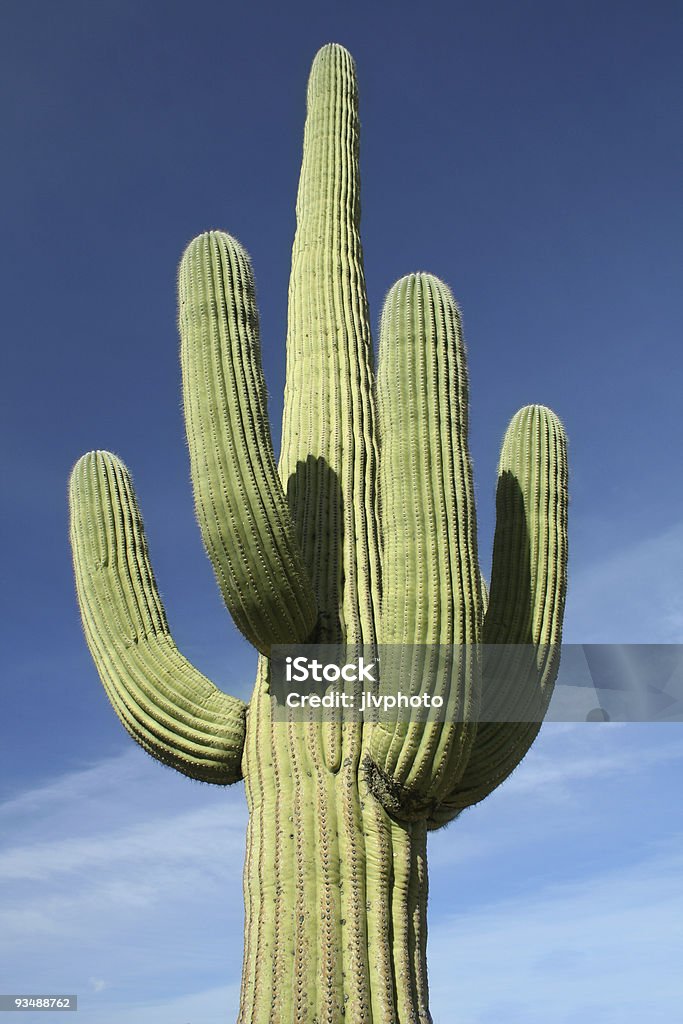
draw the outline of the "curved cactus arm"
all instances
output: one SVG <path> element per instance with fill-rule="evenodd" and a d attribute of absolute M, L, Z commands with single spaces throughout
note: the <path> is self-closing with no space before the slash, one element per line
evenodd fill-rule
<path fill-rule="evenodd" d="M 246 704 L 220 691 L 182 656 L 174 644 L 152 572 L 140 513 L 126 467 L 114 456 L 106 452 L 92 452 L 82 457 L 74 468 L 70 482 L 71 539 L 78 596 L 86 638 L 105 690 L 124 727 L 148 753 L 158 760 L 195 779 L 225 785 L 241 779 L 241 761 L 245 735 Z"/>
<path fill-rule="evenodd" d="M 380 439 L 380 491 L 383 591 L 379 637 L 381 645 L 401 645 L 403 666 L 395 677 L 406 680 L 406 668 L 414 673 L 410 688 L 419 693 L 425 686 L 446 701 L 439 721 L 378 722 L 369 735 L 369 785 L 387 809 L 400 817 L 418 816 L 440 801 L 464 771 L 475 734 L 479 695 L 478 644 L 483 616 L 483 595 L 477 556 L 476 519 L 471 465 L 468 451 L 467 374 L 459 313 L 449 288 L 431 275 L 417 274 L 403 278 L 389 291 L 382 314 L 377 392 Z"/>
<path fill-rule="evenodd" d="M 225 603 L 239 629 L 261 653 L 268 654 L 272 644 L 305 642 L 316 622 L 317 610 L 312 583 L 306 570 L 276 466 L 267 413 L 266 390 L 261 366 L 257 311 L 253 278 L 249 258 L 238 242 L 223 232 L 211 231 L 194 238 L 183 255 L 179 272 L 179 319 L 185 416 L 196 508 L 204 543 L 213 565 Z"/>
<path fill-rule="evenodd" d="M 358 94 L 353 58 L 341 45 L 329 43 L 316 54 L 309 77 L 302 163 L 296 206 L 297 226 L 293 245 L 288 308 L 287 364 L 280 469 L 322 615 L 320 641 L 336 642 L 343 636 L 349 644 L 374 641 L 374 616 L 379 607 L 379 557 L 375 503 L 377 447 L 375 433 L 372 344 L 360 236 L 360 192 Z"/>
<path fill-rule="evenodd" d="M 484 623 L 483 687 L 480 723 L 466 770 L 451 793 L 433 815 L 432 828 L 446 823 L 464 808 L 480 801 L 508 777 L 532 745 L 548 706 L 559 667 L 562 622 L 567 582 L 567 530 L 568 486 L 567 445 L 564 430 L 556 414 L 541 405 L 526 406 L 513 417 L 505 437 L 500 460 L 497 493 L 497 513 L 489 603 Z"/>

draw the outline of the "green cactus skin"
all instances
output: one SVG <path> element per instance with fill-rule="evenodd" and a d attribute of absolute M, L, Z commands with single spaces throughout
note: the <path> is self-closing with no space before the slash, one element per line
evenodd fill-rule
<path fill-rule="evenodd" d="M 306 641 L 316 622 L 317 610 L 312 586 L 303 561 L 275 463 L 266 406 L 265 382 L 262 374 L 253 278 L 248 256 L 235 241 L 214 231 L 193 240 L 184 254 L 179 273 L 179 318 L 184 405 L 197 514 L 205 545 L 214 566 L 224 600 L 237 626 L 261 653 L 268 654 L 272 644 Z"/>
<path fill-rule="evenodd" d="M 87 642 L 106 691 L 122 723 L 143 748 L 159 760 L 196 779 L 227 785 L 241 778 L 240 765 L 245 733 L 246 705 L 218 690 L 181 655 L 173 642 L 151 568 L 140 514 L 127 470 L 117 458 L 105 452 L 93 452 L 81 457 L 73 471 L 70 484 L 71 534 L 77 589 Z"/>
<path fill-rule="evenodd" d="M 427 835 L 491 792 L 520 763 L 539 727 L 524 720 L 531 700 L 547 705 L 554 683 L 566 585 L 567 539 L 567 472 L 565 435 L 556 416 L 542 406 L 526 406 L 512 420 L 501 452 L 490 598 L 478 566 L 472 471 L 467 446 L 468 416 L 465 357 L 458 311 L 448 287 L 428 274 L 409 275 L 391 288 L 382 314 L 379 373 L 375 380 L 360 238 L 357 89 L 353 61 L 342 47 L 331 43 L 315 57 L 310 80 L 290 286 L 285 402 L 280 463 L 276 469 L 267 416 L 252 273 L 245 251 L 229 236 L 214 230 L 196 238 L 184 253 L 179 275 L 184 403 L 198 520 L 226 604 L 237 625 L 261 653 L 256 684 L 248 707 L 218 690 L 181 656 L 171 638 L 149 560 L 142 522 L 128 473 L 116 456 L 94 451 L 76 463 L 70 485 L 71 529 L 77 588 L 87 640 L 108 695 L 124 726 L 151 755 L 194 778 L 225 785 L 244 777 L 250 814 L 244 875 L 245 943 L 239 1024 L 429 1024 L 426 957 Z M 466 652 L 452 679 L 452 693 L 465 721 L 406 725 L 272 721 L 268 654 L 273 644 L 303 642 L 455 645 Z M 498 644 L 538 645 L 533 693 L 523 675 L 511 670 L 502 682 L 506 721 L 487 720 Z"/>

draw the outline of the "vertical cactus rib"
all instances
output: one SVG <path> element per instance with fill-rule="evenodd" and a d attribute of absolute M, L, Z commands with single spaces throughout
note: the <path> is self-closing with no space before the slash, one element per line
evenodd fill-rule
<path fill-rule="evenodd" d="M 411 940 L 412 971 L 415 979 L 417 1016 L 420 1024 L 433 1024 L 429 1009 L 429 996 L 427 962 L 427 915 L 428 893 L 427 848 L 427 821 L 412 823 L 411 832 L 411 886 L 410 890 Z"/>
<path fill-rule="evenodd" d="M 368 958 L 369 938 L 368 903 L 372 879 L 368 878 L 367 866 L 370 856 L 366 843 L 365 807 L 359 798 L 356 760 L 348 757 L 336 777 L 336 795 L 339 868 L 339 897 L 340 917 L 343 924 L 341 930 L 341 966 L 346 1015 L 349 1020 L 371 1022 L 371 974 L 375 969 Z"/>
<path fill-rule="evenodd" d="M 431 681 L 444 689 L 448 709 L 443 722 L 378 723 L 371 733 L 368 755 L 387 784 L 376 791 L 385 799 L 393 791 L 392 811 L 400 815 L 410 803 L 415 813 L 450 789 L 463 770 L 474 734 L 479 683 L 476 656 L 483 612 L 478 560 L 472 472 L 468 451 L 467 375 L 459 314 L 449 289 L 432 275 L 414 274 L 401 279 L 388 293 L 382 314 L 377 392 L 380 445 L 380 491 L 383 593 L 379 635 L 381 644 L 403 645 L 409 663 L 423 662 L 418 674 L 431 673 Z M 447 652 L 457 647 L 451 666 L 447 667 Z M 413 644 L 422 650 L 412 654 Z"/>
<path fill-rule="evenodd" d="M 568 487 L 567 444 L 563 426 L 552 410 L 533 404 L 520 410 L 513 418 L 506 433 L 500 458 L 497 494 L 497 514 L 489 602 L 483 630 L 484 654 L 481 720 L 468 765 L 455 790 L 435 815 L 440 824 L 463 808 L 480 801 L 509 776 L 526 753 L 537 734 L 551 696 L 559 665 L 563 610 L 566 596 L 568 544 L 567 535 Z"/>
<path fill-rule="evenodd" d="M 245 787 L 249 810 L 247 833 L 247 854 L 244 867 L 243 886 L 245 902 L 245 949 L 242 972 L 239 1024 L 254 1024 L 253 1008 L 268 990 L 272 951 L 267 940 L 274 927 L 274 906 L 273 893 L 276 882 L 274 875 L 276 836 L 272 819 L 272 810 L 277 799 L 276 779 L 273 764 L 269 716 L 270 705 L 265 693 L 267 686 L 267 661 L 260 657 L 255 686 L 249 707 L 244 752 L 244 767 Z"/>
<path fill-rule="evenodd" d="M 417 945 L 426 926 L 426 887 L 420 869 L 420 863 L 426 851 L 426 833 L 423 821 L 412 823 L 407 829 L 393 821 L 391 825 L 394 855 L 394 875 L 392 889 L 392 920 L 394 924 L 393 942 L 395 966 L 397 1016 L 398 1020 L 420 1024 L 431 1021 L 427 1009 L 426 992 L 426 971 L 422 956 L 417 950 Z"/>
<path fill-rule="evenodd" d="M 305 642 L 316 622 L 317 612 L 312 585 L 304 566 L 294 527 L 277 472 L 267 415 L 265 386 L 261 365 L 257 314 L 252 271 L 247 255 L 236 241 L 223 232 L 209 231 L 195 238 L 185 251 L 179 270 L 179 319 L 185 416 L 197 513 L 206 549 L 211 558 L 223 597 L 236 625 L 261 653 L 267 653 L 273 643 Z"/>
<path fill-rule="evenodd" d="M 320 609 L 336 625 L 325 638 L 333 642 L 343 634 L 348 643 L 373 641 L 374 615 L 379 603 L 379 561 L 375 512 L 376 448 L 372 386 L 373 376 L 371 339 L 359 229 L 360 216 L 359 137 L 357 86 L 352 58 L 343 47 L 331 43 L 316 54 L 309 79 L 303 157 L 296 210 L 297 216 L 289 291 L 286 383 L 280 466 Z"/>
<path fill-rule="evenodd" d="M 369 1021 L 388 1022 L 397 1019 L 392 910 L 393 859 L 392 825 L 378 801 L 369 796 L 362 803 L 366 866 L 367 961 L 371 975 Z"/>
<path fill-rule="evenodd" d="M 106 691 L 124 727 L 152 756 L 194 779 L 228 785 L 240 778 L 245 728 L 245 704 L 217 689 L 180 654 L 173 641 L 151 568 L 143 525 L 128 472 L 119 460 L 107 452 L 92 452 L 82 457 L 73 469 L 70 484 L 71 535 L 78 595 L 87 642 Z"/>

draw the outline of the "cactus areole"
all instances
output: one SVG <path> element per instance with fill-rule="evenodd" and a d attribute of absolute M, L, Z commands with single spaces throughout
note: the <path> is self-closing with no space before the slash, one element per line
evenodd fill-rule
<path fill-rule="evenodd" d="M 344 48 L 332 43 L 316 54 L 310 77 L 289 296 L 286 384 L 280 462 L 276 464 L 267 415 L 252 272 L 247 254 L 229 234 L 211 230 L 189 243 L 179 270 L 179 301 L 184 407 L 198 520 L 226 605 L 238 627 L 260 653 L 256 686 L 248 705 L 218 689 L 185 659 L 173 642 L 150 563 L 143 526 L 128 472 L 118 458 L 101 450 L 84 455 L 74 467 L 70 485 L 71 531 L 77 588 L 87 641 L 107 693 L 124 727 L 154 758 L 193 778 L 221 786 L 245 780 L 249 817 L 244 875 L 245 937 L 239 1024 L 424 1024 L 430 1020 L 427 978 L 427 835 L 491 792 L 520 762 L 540 727 L 521 713 L 525 686 L 506 673 L 507 720 L 486 720 L 486 676 L 474 663 L 456 676 L 456 703 L 468 713 L 430 724 L 310 719 L 286 724 L 275 720 L 269 686 L 272 647 L 291 644 L 436 645 L 472 651 L 519 644 L 552 651 L 559 644 L 566 583 L 567 468 L 565 435 L 557 417 L 544 406 L 527 406 L 514 416 L 502 446 L 497 495 L 497 518 L 489 596 L 478 566 L 474 495 L 468 446 L 467 375 L 458 309 L 447 286 L 430 274 L 410 274 L 392 286 L 382 312 L 377 375 L 374 365 L 360 238 L 358 92 L 353 61 Z M 557 672 L 557 658 L 540 659 L 535 686 L 546 704 Z"/>

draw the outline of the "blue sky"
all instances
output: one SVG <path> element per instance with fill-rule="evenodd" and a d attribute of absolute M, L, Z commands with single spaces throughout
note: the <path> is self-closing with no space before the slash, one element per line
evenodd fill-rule
<path fill-rule="evenodd" d="M 154 764 L 127 739 L 106 702 L 82 638 L 73 590 L 67 535 L 66 482 L 72 464 L 87 448 L 109 448 L 122 456 L 134 474 L 162 594 L 181 650 L 218 684 L 246 697 L 255 659 L 224 613 L 195 524 L 180 406 L 175 276 L 179 256 L 190 237 L 211 226 L 229 230 L 254 259 L 273 434 L 277 439 L 282 403 L 285 307 L 308 66 L 323 42 L 341 41 L 356 57 L 361 93 L 363 241 L 373 324 L 392 281 L 411 270 L 431 270 L 450 284 L 461 306 L 469 355 L 472 441 L 483 565 L 489 571 L 496 458 L 504 428 L 517 407 L 534 400 L 554 407 L 568 429 L 571 468 L 570 581 L 565 638 L 573 642 L 683 643 L 683 546 L 680 387 L 681 377 L 680 4 L 508 2 L 340 5 L 253 5 L 156 3 L 25 0 L 5 5 L 0 60 L 3 136 L 3 403 L 3 725 L 0 749 L 0 991 L 31 988 L 78 991 L 86 1024 L 211 1024 L 230 1020 L 239 976 L 244 794 L 194 785 Z M 535 1024 L 671 1022 L 681 1005 L 674 987 L 682 944 L 680 791 L 683 731 L 679 725 L 551 725 L 508 785 L 432 841 L 430 958 L 435 1020 L 479 1024 L 500 1019 Z"/>

